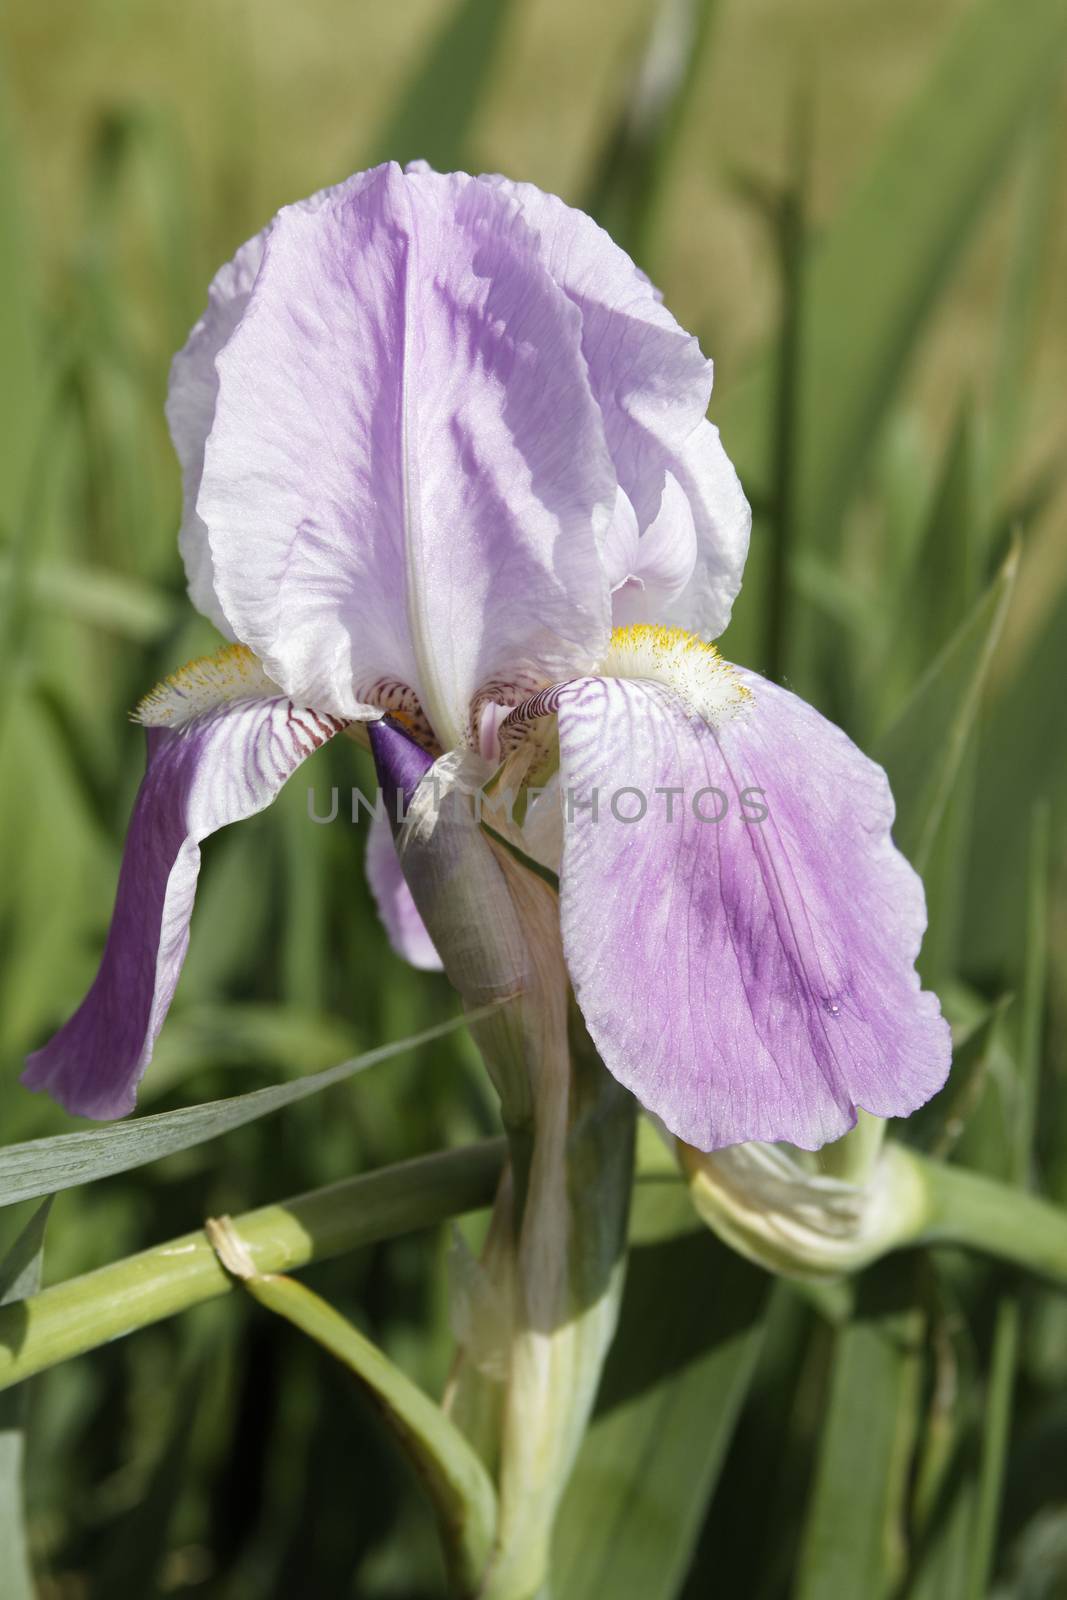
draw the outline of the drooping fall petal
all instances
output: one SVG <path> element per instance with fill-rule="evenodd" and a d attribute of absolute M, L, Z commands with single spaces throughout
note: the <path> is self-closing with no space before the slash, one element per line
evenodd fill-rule
<path fill-rule="evenodd" d="M 441 970 L 442 963 L 419 913 L 402 872 L 391 825 L 384 811 L 376 811 L 369 824 L 365 860 L 365 870 L 378 911 L 393 950 L 415 967 L 424 970 Z"/>
<path fill-rule="evenodd" d="M 30 1088 L 48 1090 L 69 1112 L 99 1119 L 122 1117 L 134 1107 L 136 1090 L 173 997 L 186 952 L 200 859 L 200 842 L 220 828 L 266 808 L 302 761 L 344 726 L 338 719 L 296 706 L 267 681 L 243 647 L 232 647 L 170 679 L 143 705 L 143 720 L 168 719 L 147 727 L 148 765 L 131 816 L 111 925 L 99 971 L 80 1008 L 49 1042 L 30 1057 L 22 1079 Z"/>
<path fill-rule="evenodd" d="M 811 707 L 766 681 L 718 662 L 703 715 L 664 683 L 606 678 L 575 683 L 557 692 L 562 783 L 569 796 L 560 881 L 564 947 L 579 1006 L 608 1068 L 683 1140 L 704 1150 L 751 1140 L 788 1141 L 810 1150 L 842 1134 L 854 1123 L 857 1106 L 882 1116 L 907 1115 L 942 1086 L 950 1059 L 949 1033 L 933 994 L 922 992 L 914 966 L 926 921 L 921 883 L 891 841 L 893 806 L 885 774 Z"/>

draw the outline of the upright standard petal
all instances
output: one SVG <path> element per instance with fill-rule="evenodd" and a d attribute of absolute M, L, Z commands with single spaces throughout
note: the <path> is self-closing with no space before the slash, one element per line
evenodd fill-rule
<path fill-rule="evenodd" d="M 207 530 L 197 510 L 206 442 L 214 421 L 218 390 L 217 357 L 241 322 L 265 252 L 269 226 L 240 247 L 231 261 L 220 268 L 210 286 L 207 307 L 171 365 L 165 409 L 170 433 L 182 472 L 183 505 L 179 544 L 187 576 L 189 594 L 195 606 L 227 636 L 233 638 L 233 629 L 224 614 L 215 591 L 214 575 Z M 297 209 L 313 213 L 336 191 L 330 187 L 298 203 Z"/>
<path fill-rule="evenodd" d="M 677 621 L 713 638 L 725 630 L 740 583 L 749 543 L 751 513 L 737 477 L 706 414 L 712 389 L 712 364 L 702 355 L 697 340 L 682 329 L 645 275 L 590 217 L 531 185 L 495 177 L 482 179 L 516 198 L 537 238 L 544 267 L 582 312 L 582 347 L 593 392 L 603 411 L 607 439 L 619 480 L 636 513 L 643 547 L 635 579 L 643 567 L 670 582 L 630 585 L 616 611 L 615 622 Z M 671 477 L 688 505 L 672 503 Z"/>
<path fill-rule="evenodd" d="M 225 825 L 264 810 L 302 761 L 344 726 L 340 720 L 299 707 L 276 690 L 242 646 L 232 646 L 174 676 L 142 704 L 142 719 L 147 723 L 148 761 L 128 830 L 112 922 L 99 971 L 81 1007 L 48 1044 L 29 1058 L 22 1082 L 32 1089 L 48 1090 L 69 1112 L 99 1119 L 121 1117 L 134 1108 L 136 1090 L 173 997 L 186 952 L 203 839 Z"/>
<path fill-rule="evenodd" d="M 892 801 L 884 774 L 838 730 L 790 693 L 716 659 L 701 707 L 698 664 L 686 663 L 691 691 L 684 699 L 664 681 L 586 680 L 558 692 L 562 784 L 568 800 L 560 887 L 564 946 L 579 1005 L 607 1067 L 681 1139 L 704 1150 L 752 1140 L 787 1141 L 810 1150 L 842 1134 L 854 1123 L 857 1106 L 882 1116 L 907 1115 L 942 1086 L 950 1059 L 949 1033 L 932 994 L 922 992 L 914 966 L 926 921 L 921 883 L 891 842 Z"/>
<path fill-rule="evenodd" d="M 597 545 L 616 507 L 616 478 L 582 357 L 580 313 L 547 273 L 515 199 L 464 175 L 403 174 L 389 165 L 342 186 L 313 210 L 288 207 L 275 219 L 247 311 L 217 359 L 218 391 L 196 509 L 209 532 L 217 592 L 227 619 L 288 693 L 342 715 L 352 715 L 399 684 L 413 691 L 443 747 L 461 742 L 478 692 L 549 681 L 587 669 L 606 642 L 611 610 Z"/>
<path fill-rule="evenodd" d="M 214 572 L 206 528 L 196 509 L 203 467 L 205 445 L 214 417 L 218 385 L 215 363 L 219 353 L 240 322 L 262 260 L 266 235 L 265 230 L 243 245 L 232 260 L 221 268 L 210 285 L 208 306 L 172 363 L 166 405 L 167 421 L 182 473 L 183 503 L 179 545 L 186 572 L 189 595 L 194 605 L 228 637 L 234 636 L 215 593 Z"/>

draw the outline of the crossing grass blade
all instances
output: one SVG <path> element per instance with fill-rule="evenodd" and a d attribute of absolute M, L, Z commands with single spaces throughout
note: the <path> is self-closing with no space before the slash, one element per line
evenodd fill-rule
<path fill-rule="evenodd" d="M 0 1150 L 0 1206 L 93 1181 L 138 1167 L 204 1142 L 319 1093 L 379 1063 L 446 1036 L 469 1021 L 489 1013 L 491 1007 L 439 1025 L 304 1078 L 217 1101 L 141 1117 L 110 1126 L 10 1145 Z"/>

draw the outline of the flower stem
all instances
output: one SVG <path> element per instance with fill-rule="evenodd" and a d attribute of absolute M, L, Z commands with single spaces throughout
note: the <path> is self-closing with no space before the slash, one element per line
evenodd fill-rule
<path fill-rule="evenodd" d="M 495 1139 L 391 1166 L 246 1213 L 234 1221 L 259 1273 L 284 1272 L 490 1204 L 506 1157 L 504 1140 Z M 0 1309 L 0 1390 L 44 1369 L 233 1289 L 233 1279 L 224 1271 L 204 1231 L 198 1230 Z"/>
<path fill-rule="evenodd" d="M 859 1110 L 855 1127 L 837 1141 L 823 1147 L 819 1154 L 819 1169 L 828 1175 L 859 1184 L 867 1182 L 879 1158 L 888 1125 L 885 1120 Z"/>
<path fill-rule="evenodd" d="M 926 1194 L 926 1215 L 917 1237 L 906 1242 L 956 1245 L 986 1254 L 1067 1287 L 1067 1212 L 1040 1197 L 965 1168 L 943 1164 L 910 1151 L 906 1153 Z"/>

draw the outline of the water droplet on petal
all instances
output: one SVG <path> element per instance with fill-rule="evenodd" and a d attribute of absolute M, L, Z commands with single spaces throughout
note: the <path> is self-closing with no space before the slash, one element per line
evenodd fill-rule
<path fill-rule="evenodd" d="M 833 1016 L 837 1016 L 840 1012 L 840 1005 L 836 1002 L 828 1000 L 824 1002 L 826 1011 Z"/>

